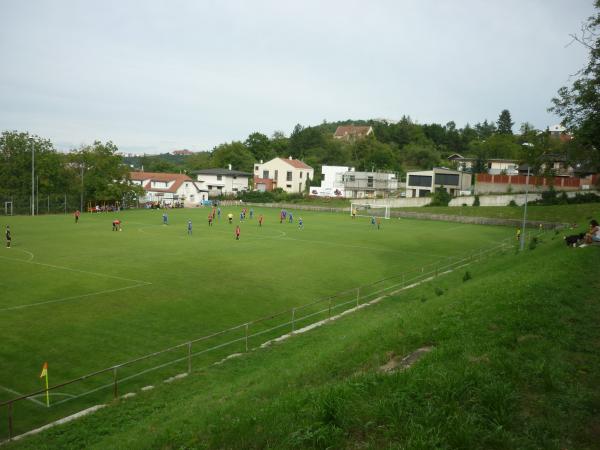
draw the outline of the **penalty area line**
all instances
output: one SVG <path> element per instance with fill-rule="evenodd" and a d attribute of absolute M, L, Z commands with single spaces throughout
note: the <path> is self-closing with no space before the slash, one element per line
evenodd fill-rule
<path fill-rule="evenodd" d="M 149 282 L 143 282 L 131 286 L 127 286 L 119 288 L 105 290 L 89 293 L 73 296 L 66 297 L 57 299 L 49 300 L 22 305 L 19 305 L 0 309 L 0 312 L 16 310 L 39 306 L 56 303 L 66 302 L 69 301 L 93 296 L 122 291 L 139 287 L 147 286 L 153 284 Z"/>

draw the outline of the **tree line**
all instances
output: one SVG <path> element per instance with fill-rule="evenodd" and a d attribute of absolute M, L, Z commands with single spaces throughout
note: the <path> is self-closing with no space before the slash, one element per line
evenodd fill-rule
<path fill-rule="evenodd" d="M 27 196 L 31 193 L 31 157 L 35 152 L 37 192 L 77 194 L 89 201 L 113 201 L 137 195 L 141 188 L 129 185 L 127 174 L 132 166 L 149 171 L 176 172 L 231 165 L 238 170 L 251 172 L 255 162 L 278 156 L 300 158 L 315 169 L 315 182 L 319 183 L 321 165 L 353 166 L 358 170 L 394 171 L 400 174 L 413 169 L 428 169 L 440 165 L 449 166 L 448 156 L 454 153 L 475 158 L 474 172 L 485 172 L 485 161 L 491 158 L 506 158 L 529 164 L 535 173 L 540 174 L 544 154 L 560 155 L 571 165 L 584 168 L 591 172 L 600 172 L 600 42 L 600 0 L 595 0 L 596 14 L 585 21 L 579 34 L 571 37 L 590 51 L 588 64 L 579 71 L 571 86 L 560 88 L 549 110 L 557 114 L 574 138 L 570 140 L 554 139 L 548 130 L 536 130 L 529 122 L 522 123 L 517 134 L 512 133 L 514 125 L 509 110 L 503 110 L 495 122 L 487 120 L 458 129 L 454 121 L 443 124 L 417 124 L 406 115 L 397 123 L 369 120 L 327 122 L 314 126 L 296 125 L 289 136 L 277 131 L 271 137 L 259 132 L 252 133 L 245 140 L 220 144 L 212 150 L 183 157 L 161 155 L 122 159 L 114 142 L 97 142 L 66 153 L 58 152 L 49 140 L 26 132 L 6 131 L 0 135 L 0 198 L 15 195 Z M 332 138 L 337 126 L 349 124 L 372 126 L 375 133 L 365 138 L 347 141 Z"/>

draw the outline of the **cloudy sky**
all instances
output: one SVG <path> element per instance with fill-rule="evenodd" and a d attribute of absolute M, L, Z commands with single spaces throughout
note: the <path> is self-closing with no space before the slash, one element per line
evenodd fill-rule
<path fill-rule="evenodd" d="M 207 150 L 224 141 L 243 140 L 255 130 L 269 135 L 280 129 L 288 135 L 296 123 L 308 125 L 334 120 L 380 118 L 398 119 L 405 114 L 422 123 L 455 121 L 458 126 L 488 119 L 495 121 L 503 108 L 509 109 L 517 126 L 526 120 L 543 129 L 559 120 L 546 112 L 553 94 L 587 61 L 586 51 L 577 44 L 568 46 L 570 33 L 577 32 L 582 21 L 593 13 L 593 0 L 374 0 L 370 2 L 347 0 L 251 0 L 128 1 L 2 0 L 0 35 L 0 130 L 25 130 L 51 139 L 59 149 L 67 149 L 97 140 L 112 140 L 124 151 L 156 153 L 176 149 Z"/>

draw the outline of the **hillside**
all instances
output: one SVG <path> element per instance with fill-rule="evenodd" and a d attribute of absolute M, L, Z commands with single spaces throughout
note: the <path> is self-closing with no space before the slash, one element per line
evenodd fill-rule
<path fill-rule="evenodd" d="M 471 279 L 464 281 L 465 271 L 453 273 L 270 348 L 255 351 L 175 383 L 117 403 L 83 419 L 7 446 L 6 448 L 366 448 L 498 448 L 593 449 L 600 440 L 600 395 L 598 387 L 600 380 L 600 304 L 598 300 L 600 248 L 567 249 L 558 236 L 548 232 L 536 248 L 517 256 L 511 251 L 468 269 Z M 406 371 L 381 373 L 380 366 L 425 346 L 434 348 Z"/>

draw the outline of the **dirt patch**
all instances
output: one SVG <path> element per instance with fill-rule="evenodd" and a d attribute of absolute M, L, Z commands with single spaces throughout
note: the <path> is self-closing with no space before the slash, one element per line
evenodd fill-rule
<path fill-rule="evenodd" d="M 487 354 L 484 354 L 480 356 L 469 356 L 468 359 L 470 362 L 475 363 L 488 363 L 490 362 L 489 358 Z"/>
<path fill-rule="evenodd" d="M 394 355 L 394 352 L 388 352 L 387 354 L 389 361 L 385 364 L 379 367 L 380 372 L 388 373 L 392 373 L 398 371 L 402 371 L 408 369 L 426 354 L 433 350 L 435 348 L 432 346 L 426 346 L 420 348 L 409 354 L 403 357 Z"/>
<path fill-rule="evenodd" d="M 517 337 L 517 340 L 519 343 L 530 340 L 538 339 L 542 338 L 542 336 L 534 334 L 528 334 Z"/>

